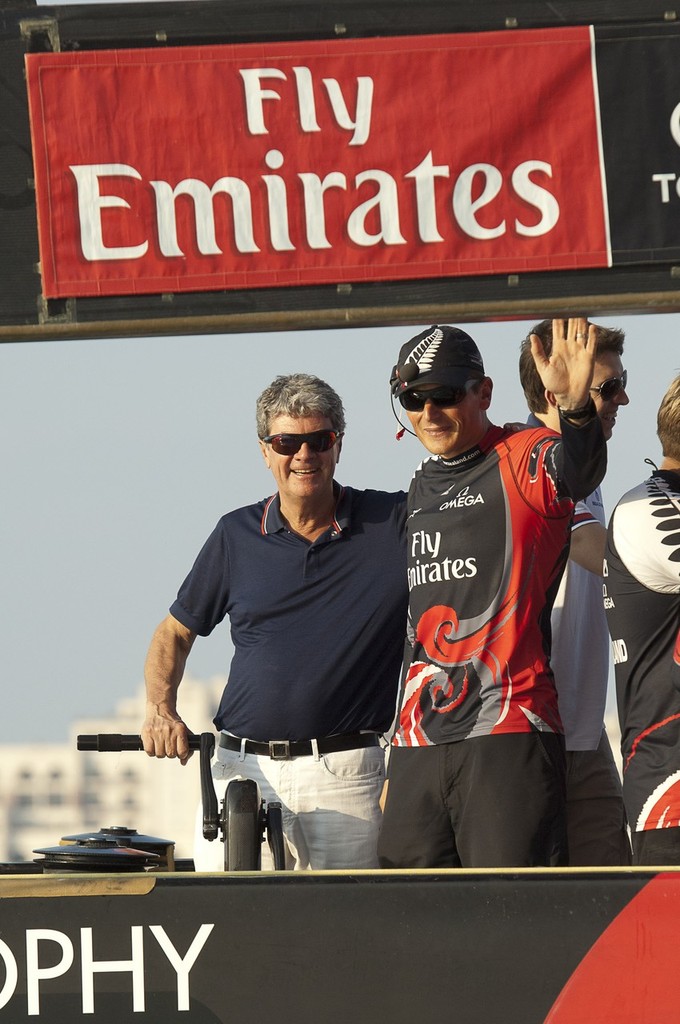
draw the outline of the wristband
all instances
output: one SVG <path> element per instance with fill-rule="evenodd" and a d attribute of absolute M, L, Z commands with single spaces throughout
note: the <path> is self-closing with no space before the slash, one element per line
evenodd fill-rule
<path fill-rule="evenodd" d="M 596 413 L 595 407 L 592 398 L 589 398 L 587 403 L 583 406 L 575 409 L 565 409 L 559 406 L 558 407 L 558 411 L 563 418 L 568 419 L 583 420 L 589 418 Z"/>

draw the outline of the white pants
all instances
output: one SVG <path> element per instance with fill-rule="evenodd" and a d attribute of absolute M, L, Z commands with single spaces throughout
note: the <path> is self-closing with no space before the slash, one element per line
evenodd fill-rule
<path fill-rule="evenodd" d="M 279 801 L 281 805 L 287 870 L 312 869 L 372 869 L 378 866 L 376 850 L 381 817 L 379 802 L 385 775 L 383 748 L 376 746 L 276 761 L 267 756 L 228 750 L 218 746 L 212 772 L 219 807 L 224 798 L 227 782 L 236 777 L 252 778 L 258 785 L 265 802 Z M 200 807 L 197 812 L 194 857 L 196 871 L 222 871 L 224 867 L 224 844 L 218 839 L 209 843 L 202 837 L 202 811 Z M 262 848 L 262 870 L 271 870 L 273 866 L 266 838 Z"/>

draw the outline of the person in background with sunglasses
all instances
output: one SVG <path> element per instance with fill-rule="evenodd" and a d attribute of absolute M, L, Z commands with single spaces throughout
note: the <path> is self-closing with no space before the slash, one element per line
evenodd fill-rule
<path fill-rule="evenodd" d="M 602 569 L 606 537 L 606 520 L 600 487 L 577 504 L 572 524 L 570 556 L 556 596 L 551 618 L 552 641 L 551 657 L 566 745 L 566 779 L 569 862 L 571 866 L 626 866 L 632 862 L 620 778 L 603 723 L 608 687 L 610 646 L 602 595 Z M 595 366 L 590 390 L 606 441 L 611 439 L 619 409 L 630 402 L 626 392 L 627 376 L 622 363 L 625 332 L 595 325 Z M 556 396 L 544 388 L 531 352 L 531 334 L 539 337 L 546 355 L 552 351 L 552 320 L 543 320 L 521 344 L 519 366 L 520 379 L 530 412 L 529 426 L 545 426 L 559 433 L 561 428 Z"/>
<path fill-rule="evenodd" d="M 547 356 L 538 337 L 532 338 L 532 352 L 544 387 L 557 397 L 563 437 L 544 429 L 519 431 L 494 425 L 488 420 L 493 388 L 474 340 L 458 328 L 434 326 L 403 345 L 391 377 L 392 394 L 405 410 L 413 431 L 430 454 L 415 471 L 408 495 L 407 541 L 410 645 L 405 658 L 400 715 L 390 754 L 389 783 L 378 849 L 381 867 L 516 867 L 566 864 L 565 753 L 556 692 L 549 662 L 551 605 L 566 561 L 574 503 L 597 487 L 606 470 L 606 444 L 591 393 L 595 354 L 595 330 L 582 319 L 554 322 L 552 352 Z"/>
<path fill-rule="evenodd" d="M 154 634 L 146 662 L 147 716 L 141 732 L 147 754 L 188 760 L 187 729 L 177 710 L 177 692 L 195 636 L 206 636 L 228 615 L 235 650 L 226 686 L 214 722 L 220 732 L 213 774 L 221 800 L 229 780 L 237 776 L 256 780 L 265 801 L 281 801 L 287 868 L 318 869 L 375 868 L 385 757 L 381 737 L 394 720 L 406 620 L 405 493 L 354 489 L 334 481 L 346 423 L 341 399 L 329 385 L 310 374 L 279 376 L 257 399 L 256 416 L 260 450 L 277 488 L 272 496 L 223 516 L 204 546 L 169 612 Z M 205 843 L 198 828 L 194 860 L 197 870 L 222 870 L 222 843 Z M 263 866 L 272 866 L 267 850 L 263 850 Z"/>
<path fill-rule="evenodd" d="M 604 566 L 604 603 L 614 654 L 618 712 L 622 735 L 623 793 L 631 829 L 634 866 L 680 865 L 680 375 L 676 376 L 666 391 L 657 413 L 657 432 L 664 456 L 659 468 L 650 460 L 644 460 L 654 467 L 650 477 L 621 497 L 609 521 Z"/>

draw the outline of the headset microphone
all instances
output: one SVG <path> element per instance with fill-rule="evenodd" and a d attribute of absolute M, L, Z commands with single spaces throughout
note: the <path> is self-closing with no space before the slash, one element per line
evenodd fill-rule
<path fill-rule="evenodd" d="M 401 380 L 405 382 L 409 382 L 418 376 L 419 370 L 418 363 L 410 362 L 405 364 L 398 370 L 398 374 Z"/>
<path fill-rule="evenodd" d="M 407 384 L 415 379 L 419 373 L 419 368 L 416 362 L 408 362 L 400 366 L 395 366 L 391 380 L 392 390 L 392 394 L 396 395 L 401 385 Z"/>
<path fill-rule="evenodd" d="M 399 423 L 400 429 L 396 435 L 396 440 L 401 440 L 406 431 L 414 436 L 418 436 L 402 423 L 394 407 L 394 399 L 403 386 L 414 380 L 419 374 L 419 368 L 416 362 L 408 362 L 400 366 L 395 366 L 393 370 L 390 382 L 391 388 L 391 406 L 393 414 Z"/>

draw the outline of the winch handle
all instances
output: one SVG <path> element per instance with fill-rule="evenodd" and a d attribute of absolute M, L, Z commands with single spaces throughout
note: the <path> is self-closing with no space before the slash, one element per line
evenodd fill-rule
<path fill-rule="evenodd" d="M 202 830 L 204 838 L 211 841 L 218 837 L 218 806 L 211 771 L 211 762 L 215 745 L 215 738 L 212 733 L 206 732 L 199 734 L 189 734 L 188 741 L 190 750 L 200 750 L 200 774 L 203 816 Z M 105 734 L 77 735 L 77 750 L 84 751 L 114 752 L 127 751 L 140 751 L 144 749 L 141 736 L 132 734 Z"/>
<path fill-rule="evenodd" d="M 213 733 L 204 732 L 199 735 L 200 765 L 200 773 L 203 819 L 202 826 L 202 833 L 205 840 L 212 841 L 218 837 L 218 806 L 216 794 L 212 778 L 211 763 L 215 746 L 215 737 Z M 194 737 L 190 736 L 190 745 Z"/>

